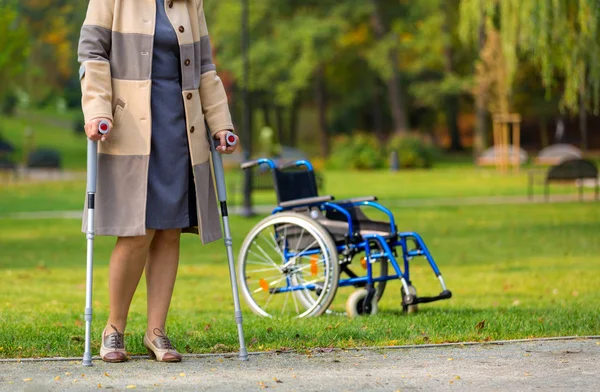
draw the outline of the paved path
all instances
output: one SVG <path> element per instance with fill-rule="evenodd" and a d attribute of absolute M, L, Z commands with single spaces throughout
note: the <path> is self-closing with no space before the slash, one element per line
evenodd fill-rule
<path fill-rule="evenodd" d="M 307 354 L 288 353 L 251 355 L 249 362 L 241 362 L 235 357 L 212 355 L 193 357 L 187 356 L 180 364 L 161 364 L 145 359 L 132 360 L 124 364 L 111 364 L 95 361 L 93 367 L 82 367 L 79 361 L 30 362 L 12 363 L 0 362 L 0 391 L 86 391 L 108 389 L 115 391 L 138 390 L 217 391 L 258 391 L 266 389 L 280 391 L 494 391 L 600 391 L 600 339 L 595 339 L 547 340 L 520 342 L 506 342 L 502 344 L 440 346 L 422 348 L 412 347 L 371 350 L 340 350 Z"/>

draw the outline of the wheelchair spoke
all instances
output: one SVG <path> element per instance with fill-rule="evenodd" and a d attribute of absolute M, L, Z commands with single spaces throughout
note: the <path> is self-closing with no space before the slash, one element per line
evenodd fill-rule
<path fill-rule="evenodd" d="M 279 270 L 281 271 L 279 267 L 277 265 L 267 254 L 262 248 L 261 246 L 256 243 L 255 244 L 258 248 L 273 266 Z"/>
<path fill-rule="evenodd" d="M 307 251 L 307 250 L 311 248 L 316 244 L 317 244 L 317 240 L 314 240 L 314 241 L 300 252 L 296 257 L 307 257 L 302 254 Z"/>
<path fill-rule="evenodd" d="M 239 266 L 241 281 L 242 293 L 254 312 L 264 316 L 279 317 L 283 316 L 306 317 L 322 314 L 330 304 L 337 288 L 335 277 L 338 273 L 337 250 L 327 231 L 299 214 L 289 213 L 289 219 L 284 215 L 277 214 L 270 218 L 265 218 L 248 236 L 242 247 Z"/>
<path fill-rule="evenodd" d="M 263 272 L 271 271 L 274 269 L 272 268 L 262 268 L 260 269 L 249 270 L 246 272 L 250 273 L 254 273 Z M 278 274 L 277 276 L 279 276 Z"/>
<path fill-rule="evenodd" d="M 300 246 L 303 235 L 305 231 L 303 228 L 297 243 L 295 249 L 298 249 Z"/>
<path fill-rule="evenodd" d="M 274 295 L 274 294 L 275 290 L 271 291 L 268 298 L 266 304 L 265 302 L 264 308 L 268 308 L 268 306 L 270 302 Z M 283 276 L 275 282 L 271 283 L 277 285 L 284 279 L 285 279 L 285 276 Z M 276 286 L 275 288 L 277 288 Z"/>
<path fill-rule="evenodd" d="M 248 263 L 249 264 L 262 265 L 267 266 L 272 268 L 269 269 L 273 269 L 274 268 L 272 264 L 260 261 L 249 260 Z M 278 268 L 277 270 L 279 270 Z"/>
<path fill-rule="evenodd" d="M 292 298 L 294 302 L 295 308 L 297 314 L 300 314 L 300 312 L 297 299 L 296 300 L 296 295 L 292 294 Z"/>
<path fill-rule="evenodd" d="M 264 262 L 264 265 L 272 265 L 272 260 L 266 259 L 262 256 L 251 250 L 249 250 L 248 253 L 251 254 L 256 257 L 260 259 Z"/>

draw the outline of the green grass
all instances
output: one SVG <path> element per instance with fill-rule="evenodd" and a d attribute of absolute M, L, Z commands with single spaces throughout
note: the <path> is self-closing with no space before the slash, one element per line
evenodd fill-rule
<path fill-rule="evenodd" d="M 447 301 L 422 305 L 419 314 L 405 315 L 400 312 L 399 281 L 389 283 L 377 316 L 351 320 L 341 316 L 325 316 L 303 320 L 271 320 L 254 316 L 243 303 L 245 329 L 249 351 L 290 348 L 302 350 L 318 347 L 346 347 L 445 342 L 597 334 L 600 327 L 600 305 L 598 298 L 600 283 L 600 209 L 593 203 L 556 204 L 419 208 L 394 210 L 401 229 L 420 231 L 433 254 L 454 297 Z M 83 351 L 83 314 L 85 287 L 85 239 L 78 220 L 24 220 L 0 219 L 0 337 L 0 357 L 79 356 Z M 236 351 L 237 341 L 226 261 L 222 241 L 203 247 L 194 236 L 185 235 L 182 242 L 181 265 L 168 322 L 170 334 L 180 351 L 198 353 Z M 107 261 L 115 239 L 98 236 L 95 255 L 93 351 L 97 354 L 99 338 L 107 313 Z M 126 347 L 133 354 L 144 354 L 141 338 L 145 327 L 145 287 L 143 280 L 132 304 Z M 413 263 L 413 282 L 422 295 L 438 293 L 439 288 L 436 278 L 422 261 L 416 259 Z M 244 237 L 257 220 L 231 217 L 236 253 Z M 340 288 L 331 309 L 342 310 L 352 288 Z M 478 331 L 474 326 L 483 319 L 486 327 Z"/>
<path fill-rule="evenodd" d="M 503 175 L 491 169 L 457 166 L 453 165 L 434 170 L 406 171 L 395 173 L 380 171 L 355 173 L 351 172 L 331 171 L 324 172 L 325 188 L 320 194 L 333 195 L 338 199 L 369 195 L 378 196 L 383 203 L 401 204 L 401 200 L 507 196 L 525 196 L 527 192 L 527 176 L 523 173 L 519 175 Z M 10 213 L 18 212 L 82 210 L 86 187 L 85 181 L 66 181 L 60 182 L 0 184 L 0 216 Z M 240 172 L 236 170 L 227 174 L 230 205 L 241 205 L 242 197 L 237 190 L 236 185 L 240 185 Z M 254 191 L 252 203 L 274 205 L 275 201 L 274 191 Z M 551 185 L 551 195 L 564 194 L 573 194 L 574 201 L 576 190 L 574 185 Z M 534 188 L 538 199 L 542 196 L 543 190 L 539 185 Z M 594 191 L 586 188 L 585 192 L 589 195 Z"/>
<path fill-rule="evenodd" d="M 35 148 L 50 148 L 60 152 L 63 168 L 69 170 L 85 170 L 86 160 L 86 138 L 84 132 L 76 133 L 73 129 L 72 120 L 73 114 L 53 115 L 42 112 L 28 112 L 17 116 L 12 117 L 0 116 L 0 129 L 2 136 L 12 144 L 16 150 L 13 158 L 19 162 L 23 162 L 24 158 L 25 135 L 27 128 L 33 132 L 33 142 Z"/>

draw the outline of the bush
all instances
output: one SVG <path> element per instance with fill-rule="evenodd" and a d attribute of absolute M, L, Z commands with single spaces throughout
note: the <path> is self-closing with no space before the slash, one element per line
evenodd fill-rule
<path fill-rule="evenodd" d="M 357 133 L 351 136 L 344 135 L 336 137 L 334 140 L 330 157 L 327 163 L 327 167 L 331 169 L 341 170 L 345 169 L 366 170 L 380 169 L 386 167 L 386 160 L 378 141 L 375 136 L 364 133 Z"/>
<path fill-rule="evenodd" d="M 394 150 L 398 153 L 400 168 L 431 168 L 439 152 L 429 143 L 421 137 L 416 135 L 406 136 L 393 136 L 382 146 L 378 139 L 374 135 L 365 133 L 357 133 L 351 136 L 344 135 L 336 137 L 333 142 L 331 155 L 326 164 L 327 168 L 337 170 L 351 169 L 358 170 L 370 170 L 390 168 L 389 159 Z"/>
<path fill-rule="evenodd" d="M 4 98 L 0 106 L 0 111 L 3 115 L 8 116 L 12 116 L 15 114 L 18 104 L 18 98 L 14 93 L 10 92 Z"/>
<path fill-rule="evenodd" d="M 416 135 L 412 135 L 408 136 L 394 136 L 390 138 L 386 144 L 386 155 L 389 157 L 394 150 L 398 153 L 399 166 L 402 168 L 431 168 L 438 154 L 438 152 L 436 148 L 422 138 Z"/>

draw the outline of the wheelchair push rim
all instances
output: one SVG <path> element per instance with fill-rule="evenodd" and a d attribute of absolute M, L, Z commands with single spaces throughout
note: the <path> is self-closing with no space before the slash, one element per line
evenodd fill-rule
<path fill-rule="evenodd" d="M 253 228 L 244 241 L 240 253 L 238 269 L 242 295 L 253 312 L 266 317 L 294 317 L 301 318 L 321 315 L 327 310 L 335 296 L 338 284 L 339 270 L 337 249 L 328 232 L 314 220 L 297 213 L 279 213 L 265 218 Z"/>

